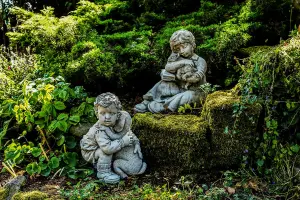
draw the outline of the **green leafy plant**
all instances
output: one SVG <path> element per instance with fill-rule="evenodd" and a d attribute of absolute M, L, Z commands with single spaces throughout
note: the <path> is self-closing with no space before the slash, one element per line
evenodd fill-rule
<path fill-rule="evenodd" d="M 1 107 L 2 111 L 1 116 L 3 119 L 8 118 L 7 124 L 11 121 L 10 126 L 18 127 L 21 131 L 19 138 L 25 141 L 21 143 L 14 140 L 8 145 L 4 146 L 4 150 L 5 160 L 9 160 L 16 165 L 22 165 L 27 164 L 26 170 L 30 175 L 39 174 L 45 176 L 49 176 L 51 172 L 60 170 L 60 174 L 68 174 L 71 178 L 76 178 L 77 174 L 92 173 L 89 170 L 78 173 L 76 171 L 78 156 L 76 152 L 72 152 L 77 144 L 75 137 L 70 134 L 68 130 L 71 126 L 76 125 L 80 122 L 94 122 L 95 120 L 93 105 L 94 98 L 88 98 L 82 87 L 71 88 L 69 84 L 64 82 L 62 77 L 45 77 L 30 81 L 24 81 L 22 93 L 18 98 L 10 99 L 3 101 Z M 8 124 L 2 131 L 2 140 L 7 130 Z"/>

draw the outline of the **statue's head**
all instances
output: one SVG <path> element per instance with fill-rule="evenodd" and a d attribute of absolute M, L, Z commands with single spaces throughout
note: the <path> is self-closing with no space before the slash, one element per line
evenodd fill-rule
<path fill-rule="evenodd" d="M 97 117 L 101 125 L 111 127 L 115 125 L 117 121 L 121 114 L 122 106 L 117 96 L 111 93 L 107 92 L 108 93 L 103 93 L 98 96 L 97 97 L 94 103 L 94 109 Z"/>
<path fill-rule="evenodd" d="M 182 56 L 188 58 L 192 56 L 196 47 L 195 40 L 195 38 L 191 32 L 186 30 L 179 30 L 175 32 L 174 32 L 171 37 L 170 40 L 170 45 L 171 49 L 174 53 L 178 53 Z"/>

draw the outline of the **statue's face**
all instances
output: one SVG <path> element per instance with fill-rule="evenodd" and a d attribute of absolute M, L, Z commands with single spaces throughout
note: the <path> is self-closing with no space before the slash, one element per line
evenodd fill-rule
<path fill-rule="evenodd" d="M 98 106 L 98 115 L 99 123 L 104 126 L 111 127 L 115 125 L 117 120 L 117 116 L 118 110 L 113 102 L 110 106 L 106 107 Z"/>
<path fill-rule="evenodd" d="M 188 58 L 192 57 L 194 52 L 192 51 L 194 50 L 192 44 L 188 43 L 180 43 L 182 44 L 178 44 L 173 47 L 173 51 L 176 53 L 178 53 L 183 57 Z"/>

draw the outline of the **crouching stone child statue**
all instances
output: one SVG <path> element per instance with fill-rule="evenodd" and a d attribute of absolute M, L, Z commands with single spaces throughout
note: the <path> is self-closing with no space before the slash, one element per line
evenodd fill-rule
<path fill-rule="evenodd" d="M 111 93 L 103 93 L 97 97 L 94 103 L 94 107 L 97 118 L 98 116 L 98 121 L 89 129 L 88 133 L 84 135 L 80 143 L 82 155 L 85 160 L 94 164 L 97 166 L 97 176 L 102 182 L 111 184 L 118 183 L 122 179 L 126 179 L 128 175 L 135 175 L 144 173 L 147 165 L 144 161 L 143 163 L 141 150 L 138 138 L 134 135 L 130 129 L 132 120 L 128 112 L 122 111 L 122 107 L 118 97 Z"/>

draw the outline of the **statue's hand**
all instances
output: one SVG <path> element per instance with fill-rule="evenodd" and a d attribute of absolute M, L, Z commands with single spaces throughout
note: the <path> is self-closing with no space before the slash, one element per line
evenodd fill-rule
<path fill-rule="evenodd" d="M 142 159 L 143 157 L 140 146 L 140 144 L 138 143 L 135 144 L 134 153 L 133 151 L 134 154 L 138 153 L 139 158 Z"/>
<path fill-rule="evenodd" d="M 126 133 L 127 134 L 123 136 L 122 139 L 124 146 L 128 146 L 132 145 L 133 141 L 133 136 L 131 131 L 129 131 Z"/>

